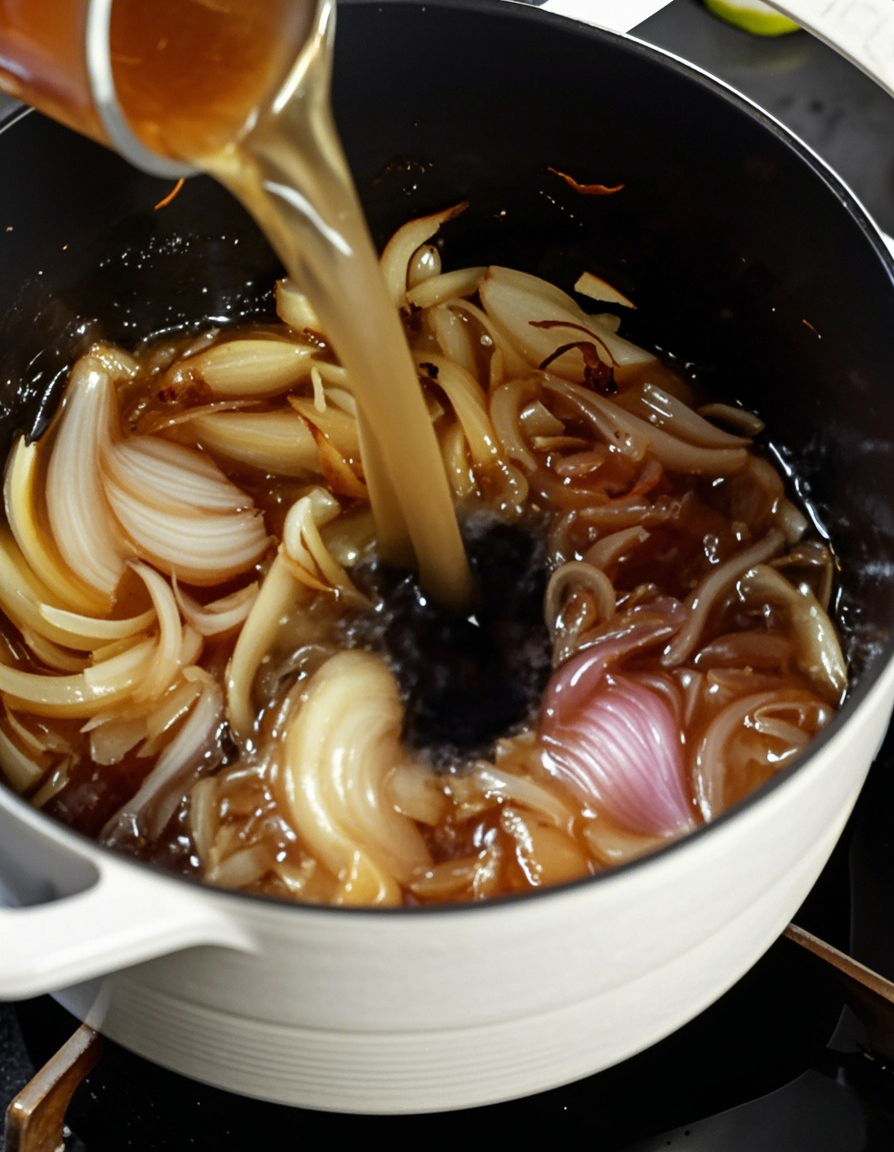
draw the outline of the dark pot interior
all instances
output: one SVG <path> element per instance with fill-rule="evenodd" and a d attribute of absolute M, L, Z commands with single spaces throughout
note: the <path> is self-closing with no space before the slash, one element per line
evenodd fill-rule
<path fill-rule="evenodd" d="M 516 5 L 476 2 L 361 2 L 339 5 L 336 59 L 336 115 L 379 243 L 404 219 L 468 198 L 472 207 L 444 232 L 446 267 L 497 261 L 540 273 L 568 290 L 584 267 L 605 276 L 637 301 L 621 331 L 682 360 L 721 398 L 740 400 L 761 414 L 813 507 L 832 535 L 841 560 L 850 649 L 858 674 L 886 644 L 894 609 L 894 404 L 890 395 L 889 333 L 894 329 L 894 281 L 883 247 L 846 189 L 776 124 L 700 75 L 639 45 Z M 0 189 L 0 411 L 5 449 L 15 429 L 39 430 L 59 391 L 60 376 L 83 344 L 99 335 L 126 345 L 151 332 L 206 320 L 234 319 L 266 309 L 277 263 L 242 212 L 207 179 L 193 179 L 168 208 L 153 209 L 170 186 L 132 170 L 116 157 L 31 113 L 10 124 L 0 139 L 5 178 Z M 554 168 L 584 183 L 624 184 L 616 196 L 581 196 L 549 169 Z"/>

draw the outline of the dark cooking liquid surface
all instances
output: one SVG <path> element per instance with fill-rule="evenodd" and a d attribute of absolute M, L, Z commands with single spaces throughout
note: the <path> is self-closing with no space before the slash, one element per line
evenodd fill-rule
<path fill-rule="evenodd" d="M 354 571 L 357 584 L 377 603 L 376 611 L 356 617 L 346 628 L 347 643 L 383 653 L 396 674 L 407 709 L 404 740 L 436 765 L 453 765 L 473 757 L 491 755 L 495 739 L 511 733 L 535 714 L 551 670 L 551 642 L 541 611 L 546 584 L 545 545 L 539 528 L 505 523 L 492 516 L 479 514 L 466 520 L 463 535 L 477 587 L 477 600 L 470 615 L 458 615 L 432 601 L 421 589 L 416 574 L 375 565 Z"/>

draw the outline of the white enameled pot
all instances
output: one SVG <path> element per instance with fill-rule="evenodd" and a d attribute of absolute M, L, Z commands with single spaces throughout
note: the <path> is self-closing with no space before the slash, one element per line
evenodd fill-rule
<path fill-rule="evenodd" d="M 850 701 L 808 756 L 733 813 L 654 856 L 600 877 L 528 897 L 471 907 L 380 912 L 300 907 L 221 892 L 115 855 L 60 826 L 0 789 L 0 878 L 9 906 L 0 910 L 0 997 L 19 998 L 47 991 L 105 1034 L 167 1067 L 236 1092 L 306 1107 L 373 1112 L 425 1111 L 474 1105 L 534 1092 L 594 1072 L 639 1051 L 689 1020 L 731 986 L 778 936 L 816 880 L 846 821 L 886 727 L 894 696 L 894 471 L 894 404 L 888 394 L 887 334 L 894 325 L 894 274 L 883 243 L 847 189 L 774 123 L 711 80 L 644 46 L 519 6 L 460 0 L 418 5 L 395 2 L 341 10 L 335 108 L 375 226 L 386 232 L 411 211 L 470 195 L 474 203 L 454 242 L 460 254 L 540 268 L 589 258 L 636 290 L 643 334 L 701 366 L 719 387 L 763 413 L 839 548 L 853 678 Z M 98 150 L 28 115 L 0 137 L 11 158 L 2 210 L 12 224 L 0 293 L 0 376 L 14 376 L 39 363 L 38 384 L 71 356 L 79 318 L 95 310 L 111 340 L 211 312 L 247 310 L 245 280 L 267 276 L 266 258 L 222 194 L 197 188 L 153 216 L 158 187 Z M 548 165 L 592 179 L 621 172 L 626 196 L 585 204 L 549 182 Z M 7 432 L 41 418 L 36 386 L 4 399 Z M 53 186 L 61 170 L 69 176 L 62 202 Z"/>
<path fill-rule="evenodd" d="M 36 896 L 34 861 L 39 860 L 43 891 L 63 899 L 31 909 L 0 912 L 4 946 L 0 983 L 6 995 L 26 996 L 114 965 L 116 972 L 57 992 L 59 1002 L 112 1038 L 164 1066 L 236 1092 L 305 1107 L 367 1112 L 438 1110 L 492 1102 L 561 1084 L 622 1060 L 683 1024 L 732 985 L 777 937 L 812 886 L 841 831 L 884 730 L 894 691 L 894 669 L 889 669 L 845 727 L 788 780 L 741 813 L 673 850 L 595 883 L 578 884 L 545 896 L 435 912 L 364 913 L 294 908 L 206 889 L 152 872 L 81 841 L 4 795 L 0 803 L 4 872 L 21 896 Z"/>

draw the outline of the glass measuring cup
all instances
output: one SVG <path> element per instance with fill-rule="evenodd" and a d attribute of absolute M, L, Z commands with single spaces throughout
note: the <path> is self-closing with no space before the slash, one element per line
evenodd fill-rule
<path fill-rule="evenodd" d="M 249 128 L 258 108 L 275 96 L 319 17 L 316 0 L 127 0 L 0 0 L 0 89 L 114 149 L 142 169 L 159 176 L 181 176 L 192 170 L 188 163 L 214 152 Z"/>

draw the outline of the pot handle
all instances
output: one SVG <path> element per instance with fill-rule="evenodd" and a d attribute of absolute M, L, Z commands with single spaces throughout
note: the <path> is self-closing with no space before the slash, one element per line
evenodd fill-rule
<path fill-rule="evenodd" d="M 159 875 L 132 862 L 70 854 L 71 872 L 77 876 L 78 890 L 58 896 L 59 882 L 43 881 L 42 886 L 55 894 L 49 901 L 21 907 L 0 906 L 0 999 L 22 999 L 68 987 L 131 965 L 192 946 L 217 945 L 251 950 L 252 941 L 220 902 L 174 876 Z"/>
<path fill-rule="evenodd" d="M 826 43 L 867 74 L 892 96 L 894 96 L 894 4 L 889 0 L 826 0 L 821 5 L 814 0 L 766 0 L 772 6 Z"/>

